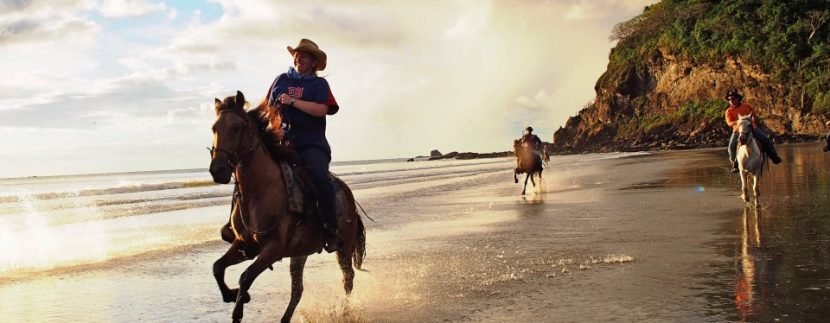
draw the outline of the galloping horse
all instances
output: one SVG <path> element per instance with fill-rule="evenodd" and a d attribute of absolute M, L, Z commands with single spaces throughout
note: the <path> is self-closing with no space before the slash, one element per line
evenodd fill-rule
<path fill-rule="evenodd" d="M 514 140 L 514 153 L 517 159 L 517 167 L 514 171 L 514 182 L 518 184 L 518 179 L 517 175 L 523 173 L 527 174 L 523 185 L 522 195 L 526 195 L 526 186 L 529 179 L 534 187 L 537 185 L 533 177 L 537 175 L 541 183 L 543 167 L 541 158 L 536 153 L 532 147 L 520 140 Z"/>
<path fill-rule="evenodd" d="M 213 264 L 213 272 L 224 301 L 235 302 L 232 318 L 234 322 L 241 322 L 244 304 L 250 301 L 248 290 L 258 275 L 284 257 L 290 257 L 291 297 L 281 322 L 289 322 L 303 292 L 303 271 L 308 255 L 322 251 L 324 238 L 323 231 L 319 218 L 312 213 L 303 215 L 288 212 L 288 194 L 280 165 L 274 160 L 280 156 L 267 147 L 273 132 L 265 129 L 268 122 L 264 105 L 249 111 L 244 110 L 245 100 L 241 92 L 229 97 L 222 101 L 215 99 L 216 120 L 213 126 L 213 146 L 211 150 L 212 159 L 209 169 L 215 183 L 228 184 L 233 174 L 236 178 L 239 195 L 230 219 L 233 232 L 233 240 L 227 252 Z M 353 286 L 354 272 L 352 265 L 359 270 L 365 257 L 365 228 L 356 210 L 356 203 L 350 190 L 342 181 L 337 180 L 340 189 L 338 199 L 342 198 L 345 203 L 338 202 L 337 218 L 344 245 L 337 253 L 337 259 L 343 275 L 343 282 L 346 295 L 350 294 Z M 255 260 L 240 276 L 238 289 L 229 289 L 224 280 L 225 268 L 251 259 Z"/>
<path fill-rule="evenodd" d="M 760 195 L 758 184 L 759 179 L 763 174 L 763 167 L 767 162 L 768 158 L 765 152 L 761 148 L 753 135 L 752 126 L 752 114 L 744 116 L 739 116 L 738 125 L 739 140 L 736 155 L 741 181 L 742 199 L 748 204 L 750 200 L 748 183 L 750 174 L 752 177 L 752 186 L 756 204 L 758 204 L 758 199 Z"/>

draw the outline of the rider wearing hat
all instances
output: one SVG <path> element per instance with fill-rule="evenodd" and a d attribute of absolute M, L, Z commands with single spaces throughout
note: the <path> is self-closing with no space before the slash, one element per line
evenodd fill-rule
<path fill-rule="evenodd" d="M 329 166 L 331 159 L 331 149 L 325 135 L 326 125 L 326 115 L 332 115 L 338 112 L 339 108 L 326 79 L 317 76 L 317 72 L 326 69 L 327 55 L 312 40 L 302 39 L 296 47 L 286 47 L 293 60 L 294 66 L 277 77 L 268 89 L 266 98 L 270 107 L 278 107 L 282 122 L 281 127 L 285 141 L 293 145 L 309 172 L 318 199 L 324 230 L 327 236 L 325 248 L 329 252 L 340 249 L 343 243 L 338 233 L 338 225 L 336 217 L 334 187 L 329 178 Z"/>
<path fill-rule="evenodd" d="M 739 116 L 743 116 L 752 114 L 753 130 L 753 135 L 761 144 L 763 150 L 768 154 L 771 161 L 775 164 L 781 163 L 781 159 L 778 155 L 776 150 L 772 142 L 767 136 L 756 124 L 752 106 L 742 102 L 743 96 L 736 90 L 731 90 L 726 94 L 725 99 L 730 103 L 725 112 L 725 121 L 731 127 L 733 131 L 729 140 L 728 148 L 729 158 L 732 165 L 732 173 L 738 173 L 738 168 L 736 154 L 738 139 L 738 122 Z"/>
<path fill-rule="evenodd" d="M 540 150 L 541 148 L 542 142 L 539 137 L 532 133 L 533 129 L 530 125 L 524 129 L 523 134 L 520 140 L 522 144 L 525 144 L 533 148 L 534 153 L 537 157 L 541 159 L 541 154 Z"/>

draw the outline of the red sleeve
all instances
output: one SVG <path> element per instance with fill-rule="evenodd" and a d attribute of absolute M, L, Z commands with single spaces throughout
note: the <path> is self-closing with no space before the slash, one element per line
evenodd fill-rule
<path fill-rule="evenodd" d="M 330 115 L 336 114 L 339 110 L 339 106 L 329 87 L 327 99 L 322 103 L 329 107 L 328 108 L 327 114 Z"/>

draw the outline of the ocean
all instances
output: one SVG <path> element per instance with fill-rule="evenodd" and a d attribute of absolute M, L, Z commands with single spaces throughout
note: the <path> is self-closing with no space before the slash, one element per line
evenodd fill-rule
<path fill-rule="evenodd" d="M 100 262 L 142 253 L 203 243 L 217 239 L 217 231 L 229 214 L 230 197 L 234 185 L 215 185 L 206 169 L 174 170 L 120 173 L 16 178 L 0 179 L 0 280 L 4 274 L 37 271 Z M 355 190 L 366 190 L 403 183 L 436 182 L 474 173 L 500 172 L 510 168 L 511 158 L 494 159 L 407 162 L 403 159 L 344 162 L 333 162 L 331 169 Z M 372 196 L 394 194 L 386 189 Z"/>

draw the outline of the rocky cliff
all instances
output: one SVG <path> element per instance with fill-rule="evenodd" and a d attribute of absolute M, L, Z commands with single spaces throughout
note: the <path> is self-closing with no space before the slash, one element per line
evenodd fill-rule
<path fill-rule="evenodd" d="M 559 153 L 673 149 L 726 146 L 730 131 L 723 120 L 723 113 L 728 105 L 723 97 L 728 90 L 737 89 L 744 95 L 744 102 L 751 104 L 775 141 L 814 140 L 825 134 L 828 115 L 816 109 L 816 101 L 805 95 L 805 87 L 797 87 L 780 77 L 774 77 L 775 69 L 761 67 L 747 62 L 740 53 L 707 60 L 695 59 L 682 49 L 672 49 L 657 42 L 650 42 L 655 45 L 637 47 L 640 54 L 620 63 L 618 47 L 612 50 L 608 71 L 600 77 L 595 87 L 596 95 L 594 102 L 569 119 L 566 124 L 555 132 L 553 140 L 554 150 Z M 641 39 L 631 41 L 648 42 Z"/>

